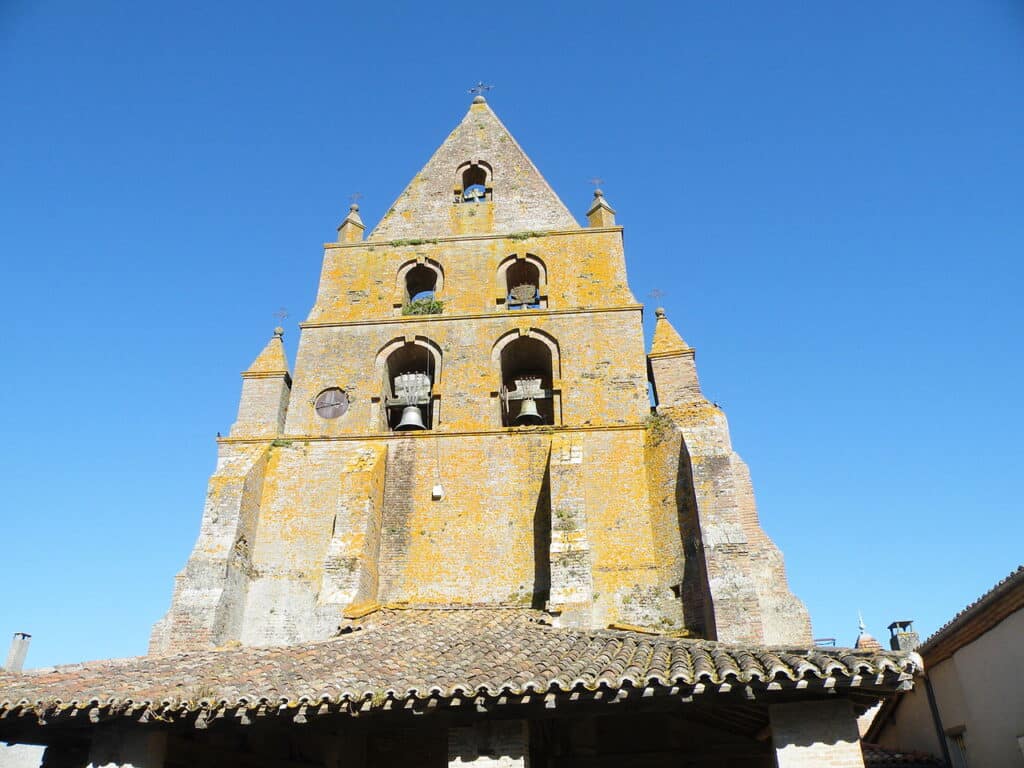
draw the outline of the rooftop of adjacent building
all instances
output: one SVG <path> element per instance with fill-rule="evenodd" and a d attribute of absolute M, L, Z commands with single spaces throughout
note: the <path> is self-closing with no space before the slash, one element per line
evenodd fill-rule
<path fill-rule="evenodd" d="M 865 622 L 864 624 L 863 616 L 859 616 L 859 631 L 854 646 L 857 650 L 881 651 L 883 647 L 880 642 L 867 632 Z"/>
<path fill-rule="evenodd" d="M 1008 616 L 1024 608 L 1024 565 L 1022 565 L 973 602 L 960 611 L 921 644 L 918 651 L 931 666 L 950 655 L 991 629 Z"/>

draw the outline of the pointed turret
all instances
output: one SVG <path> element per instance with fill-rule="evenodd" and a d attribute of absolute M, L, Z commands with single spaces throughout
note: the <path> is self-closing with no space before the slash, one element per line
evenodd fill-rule
<path fill-rule="evenodd" d="M 656 313 L 656 323 L 651 351 L 648 355 L 648 372 L 658 405 L 668 407 L 703 400 L 695 365 L 695 350 L 686 343 L 667 319 L 664 308 L 657 308 Z"/>
<path fill-rule="evenodd" d="M 579 229 L 579 225 L 481 95 L 477 95 L 464 118 L 405 189 L 369 237 L 370 241 L 432 238 L 475 233 L 514 233 L 532 231 Z"/>
<path fill-rule="evenodd" d="M 349 213 L 338 228 L 338 242 L 358 242 L 362 240 L 365 227 L 359 215 L 359 208 L 358 204 L 353 203 L 350 207 Z"/>
<path fill-rule="evenodd" d="M 274 335 L 246 371 L 242 372 L 243 384 L 237 419 L 231 429 L 230 437 L 265 437 L 279 434 L 283 426 L 289 400 L 291 381 L 286 353 L 283 344 L 283 329 L 279 327 L 274 329 Z"/>
<path fill-rule="evenodd" d="M 608 204 L 601 189 L 595 189 L 594 194 L 594 200 L 587 212 L 588 222 L 590 227 L 608 227 L 615 226 L 615 215 L 616 211 Z"/>
<path fill-rule="evenodd" d="M 686 343 L 667 319 L 664 308 L 659 308 L 655 310 L 656 318 L 656 325 L 650 355 L 662 355 L 666 354 L 692 352 L 692 348 Z"/>
<path fill-rule="evenodd" d="M 271 339 L 249 367 L 241 376 L 250 377 L 254 375 L 263 376 L 277 374 L 282 374 L 290 379 L 288 363 L 283 344 L 283 328 L 277 326 Z"/>

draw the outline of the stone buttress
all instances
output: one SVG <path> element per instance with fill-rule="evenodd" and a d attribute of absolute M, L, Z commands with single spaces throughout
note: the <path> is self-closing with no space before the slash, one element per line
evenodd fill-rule
<path fill-rule="evenodd" d="M 496 606 L 546 609 L 555 624 L 590 628 L 629 627 L 669 634 L 794 643 L 810 639 L 806 611 L 787 589 L 781 556 L 759 526 L 746 466 L 731 449 L 725 417 L 700 394 L 691 350 L 660 316 L 651 355 L 645 355 L 641 308 L 628 287 L 621 226 L 599 190 L 581 228 L 482 97 L 477 101 L 366 238 L 358 207 L 352 206 L 333 243 L 326 244 L 316 301 L 301 329 L 293 376 L 289 373 L 279 332 L 244 376 L 238 419 L 220 445 L 198 541 L 177 581 L 170 611 L 153 629 L 152 653 L 228 645 L 280 645 L 328 638 L 343 624 L 380 608 Z M 647 381 L 652 381 L 659 405 L 652 415 Z"/>
<path fill-rule="evenodd" d="M 647 362 L 656 399 L 660 432 L 676 431 L 681 470 L 676 487 L 680 509 L 690 522 L 683 534 L 692 554 L 699 555 L 705 582 L 702 594 L 693 596 L 689 602 L 700 608 L 707 633 L 724 642 L 757 642 L 773 644 L 808 643 L 811 639 L 810 618 L 802 603 L 789 591 L 782 554 L 760 526 L 749 469 L 732 447 L 727 420 L 721 409 L 703 396 L 696 372 L 694 349 L 685 343 L 666 318 L 664 310 L 658 308 L 654 338 Z"/>

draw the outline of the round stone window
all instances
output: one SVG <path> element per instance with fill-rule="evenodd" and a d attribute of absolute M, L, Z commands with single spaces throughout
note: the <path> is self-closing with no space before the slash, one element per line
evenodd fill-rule
<path fill-rule="evenodd" d="M 345 391 L 336 387 L 326 389 L 319 394 L 315 401 L 315 410 L 318 416 L 328 419 L 332 419 L 337 418 L 345 414 L 349 406 L 349 397 Z"/>

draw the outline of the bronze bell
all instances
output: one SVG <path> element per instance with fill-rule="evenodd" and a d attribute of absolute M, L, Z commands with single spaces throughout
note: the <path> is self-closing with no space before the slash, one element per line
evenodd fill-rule
<path fill-rule="evenodd" d="M 532 425 L 541 424 L 543 420 L 538 411 L 535 399 L 531 398 L 521 400 L 519 412 L 514 421 L 514 425 Z"/>
<path fill-rule="evenodd" d="M 402 415 L 399 424 L 395 427 L 395 431 L 421 430 L 426 428 L 422 417 L 422 413 L 420 407 L 416 405 L 406 405 L 403 409 Z"/>

